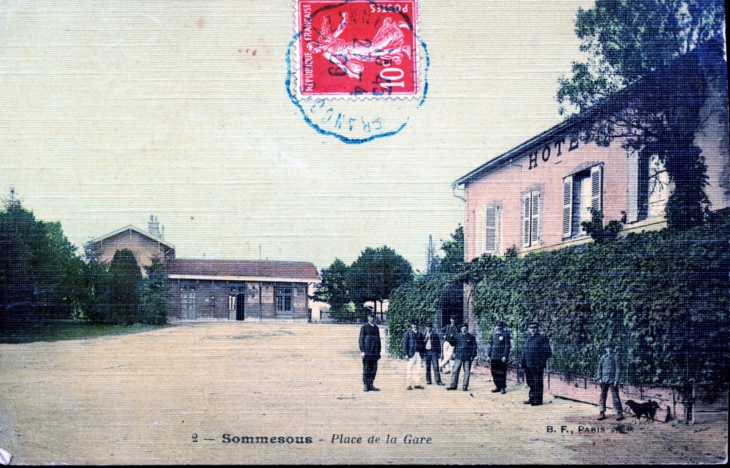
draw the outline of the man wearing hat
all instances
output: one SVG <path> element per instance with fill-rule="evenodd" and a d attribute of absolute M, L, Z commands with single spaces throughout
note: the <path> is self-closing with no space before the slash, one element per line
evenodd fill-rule
<path fill-rule="evenodd" d="M 528 323 L 528 334 L 523 343 L 522 350 L 521 366 L 524 368 L 526 382 L 529 388 L 529 399 L 523 403 L 535 406 L 542 405 L 543 401 L 543 372 L 547 362 L 552 353 L 548 337 L 540 330 L 537 321 L 532 321 Z"/>
<path fill-rule="evenodd" d="M 421 359 L 424 349 L 424 338 L 418 329 L 418 322 L 414 320 L 410 322 L 410 327 L 403 338 L 402 347 L 403 353 L 407 360 L 406 367 L 406 378 L 408 385 L 407 389 L 412 390 L 413 388 L 420 389 L 425 388 L 420 384 L 421 372 Z"/>
<path fill-rule="evenodd" d="M 451 384 L 446 390 L 456 390 L 458 386 L 459 374 L 462 366 L 464 370 L 464 375 L 462 387 L 463 391 L 467 391 L 468 389 L 471 366 L 473 360 L 477 354 L 477 345 L 475 337 L 468 332 L 468 325 L 465 323 L 461 325 L 461 332 L 457 337 L 457 341 L 454 352 L 454 363 Z"/>
<path fill-rule="evenodd" d="M 610 387 L 612 393 L 614 410 L 618 413 L 617 421 L 624 419 L 618 388 L 621 369 L 620 355 L 615 350 L 614 343 L 608 342 L 604 345 L 605 354 L 601 356 L 598 364 L 596 378 L 600 383 L 601 387 L 601 392 L 599 400 L 599 408 L 600 414 L 597 420 L 602 420 L 606 418 L 605 414 L 607 394 Z"/>
<path fill-rule="evenodd" d="M 381 341 L 378 327 L 374 324 L 375 318 L 375 314 L 371 311 L 368 315 L 368 322 L 361 327 L 359 339 L 359 347 L 363 361 L 363 376 L 364 392 L 380 390 L 373 385 L 376 374 L 378 361 L 381 356 Z"/>
<path fill-rule="evenodd" d="M 502 320 L 498 320 L 495 327 L 490 336 L 487 351 L 494 383 L 496 388 L 491 391 L 494 393 L 501 392 L 501 394 L 506 394 L 506 385 L 507 363 L 508 363 L 511 349 L 511 332 L 505 327 L 506 323 Z"/>
<path fill-rule="evenodd" d="M 431 368 L 433 368 L 434 377 L 437 385 L 443 386 L 439 369 L 439 359 L 441 355 L 441 345 L 439 336 L 433 329 L 433 324 L 429 322 L 426 325 L 426 332 L 424 336 L 424 341 L 426 377 L 427 384 L 432 384 L 431 377 Z"/>

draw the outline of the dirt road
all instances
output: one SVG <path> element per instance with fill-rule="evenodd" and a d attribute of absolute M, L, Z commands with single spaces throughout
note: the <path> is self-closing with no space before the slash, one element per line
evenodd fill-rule
<path fill-rule="evenodd" d="M 357 326 L 292 323 L 211 322 L 177 326 L 130 335 L 48 343 L 0 344 L 0 447 L 13 454 L 12 464 L 202 464 L 263 463 L 551 463 L 720 463 L 727 455 L 727 431 L 723 424 L 696 426 L 662 424 L 620 425 L 611 419 L 597 423 L 593 406 L 545 396 L 548 403 L 540 407 L 523 406 L 527 388 L 510 383 L 507 395 L 492 394 L 489 379 L 473 375 L 470 391 L 445 392 L 445 387 L 430 385 L 423 390 L 406 390 L 404 361 L 382 358 L 375 383 L 381 392 L 362 392 Z M 579 432 L 579 427 L 593 427 L 595 432 Z"/>

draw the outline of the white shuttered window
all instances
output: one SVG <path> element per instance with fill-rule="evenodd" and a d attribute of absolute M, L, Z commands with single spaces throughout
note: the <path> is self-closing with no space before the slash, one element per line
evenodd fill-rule
<path fill-rule="evenodd" d="M 573 190 L 573 176 L 569 176 L 563 179 L 563 237 L 566 238 L 572 236 L 572 218 Z"/>
<path fill-rule="evenodd" d="M 562 230 L 564 239 L 585 235 L 585 232 L 581 226 L 582 222 L 591 220 L 590 208 L 603 212 L 603 167 L 599 164 L 572 174 L 563 179 L 563 207 Z"/>
<path fill-rule="evenodd" d="M 540 192 L 534 191 L 523 195 L 522 202 L 522 220 L 523 232 L 522 234 L 523 246 L 531 246 L 539 244 L 540 240 L 540 217 L 542 210 L 542 199 Z"/>
<path fill-rule="evenodd" d="M 501 208 L 496 206 L 490 205 L 486 207 L 486 244 L 485 249 L 486 253 L 500 254 L 501 250 Z"/>

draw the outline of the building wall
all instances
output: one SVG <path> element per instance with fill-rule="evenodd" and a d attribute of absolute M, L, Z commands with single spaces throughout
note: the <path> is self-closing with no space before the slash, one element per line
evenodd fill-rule
<path fill-rule="evenodd" d="M 145 274 L 143 266 L 150 266 L 155 255 L 164 261 L 166 253 L 170 258 L 174 258 L 174 250 L 169 252 L 169 247 L 139 233 L 133 230 L 127 230 L 109 238 L 101 240 L 94 245 L 95 252 L 100 262 L 109 264 L 117 250 L 128 249 L 132 251 L 144 275 Z"/>
<path fill-rule="evenodd" d="M 599 147 L 593 143 L 586 144 L 564 137 L 553 137 L 542 142 L 538 147 L 520 154 L 500 168 L 494 170 L 466 184 L 465 229 L 465 261 L 486 253 L 486 205 L 501 206 L 501 238 L 499 254 L 503 255 L 509 247 L 516 246 L 520 255 L 537 250 L 550 250 L 591 240 L 587 235 L 563 239 L 563 178 L 581 169 L 598 163 L 602 164 L 602 196 L 604 221 L 621 220 L 629 210 L 629 156 L 617 141 L 606 147 Z M 701 147 L 710 182 L 706 188 L 712 211 L 730 207 L 730 157 L 728 153 L 728 124 L 727 102 L 719 98 L 713 98 L 701 109 L 706 126 L 696 135 L 696 143 Z M 521 236 L 523 216 L 522 196 L 533 189 L 542 192 L 542 205 L 540 239 L 538 245 L 523 247 Z M 624 232 L 658 229 L 667 225 L 660 205 L 656 214 L 640 221 L 624 222 Z"/>
<path fill-rule="evenodd" d="M 468 184 L 465 189 L 467 202 L 465 209 L 465 257 L 467 261 L 485 253 L 484 225 L 486 221 L 483 214 L 489 204 L 500 206 L 502 210 L 501 216 L 502 230 L 500 252 L 502 256 L 509 247 L 516 246 L 520 254 L 536 250 L 556 248 L 563 245 L 563 178 L 577 170 L 599 163 L 603 163 L 603 211 L 605 220 L 621 219 L 622 212 L 627 210 L 628 167 L 626 151 L 615 145 L 605 148 L 590 144 L 586 145 L 560 137 L 547 142 L 538 150 L 518 156 L 510 163 Z M 540 191 L 542 195 L 540 241 L 536 246 L 522 247 L 522 196 L 529 191 Z"/>
<path fill-rule="evenodd" d="M 171 301 L 170 320 L 194 320 L 199 319 L 236 320 L 237 304 L 241 297 L 245 297 L 244 312 L 244 320 L 277 319 L 284 319 L 307 320 L 309 313 L 308 308 L 307 283 L 293 283 L 292 294 L 292 312 L 288 314 L 277 314 L 275 299 L 275 283 L 265 282 L 249 282 L 177 279 L 170 279 Z M 192 312 L 184 307 L 185 303 L 195 308 Z"/>

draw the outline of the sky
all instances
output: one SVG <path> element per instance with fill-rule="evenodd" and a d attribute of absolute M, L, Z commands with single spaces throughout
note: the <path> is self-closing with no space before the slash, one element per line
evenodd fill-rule
<path fill-rule="evenodd" d="M 130 224 L 146 230 L 150 214 L 157 217 L 178 258 L 276 260 L 313 262 L 320 270 L 339 258 L 350 265 L 366 247 L 388 246 L 406 258 L 416 270 L 424 271 L 429 234 L 438 247 L 464 220 L 464 203 L 451 188 L 455 179 L 561 121 L 555 98 L 558 77 L 570 73 L 571 61 L 581 59 L 572 25 L 579 6 L 591 8 L 591 1 L 501 1 L 421 0 L 417 27 L 430 61 L 427 73 L 428 91 L 421 107 L 393 100 L 377 103 L 386 117 L 402 118 L 406 125 L 399 133 L 360 144 L 349 144 L 313 129 L 287 95 L 287 52 L 297 30 L 294 13 L 296 0 L 180 1 L 155 0 L 95 1 L 0 0 L 0 194 L 6 196 L 10 187 L 39 220 L 60 222 L 67 237 L 76 246 Z"/>

